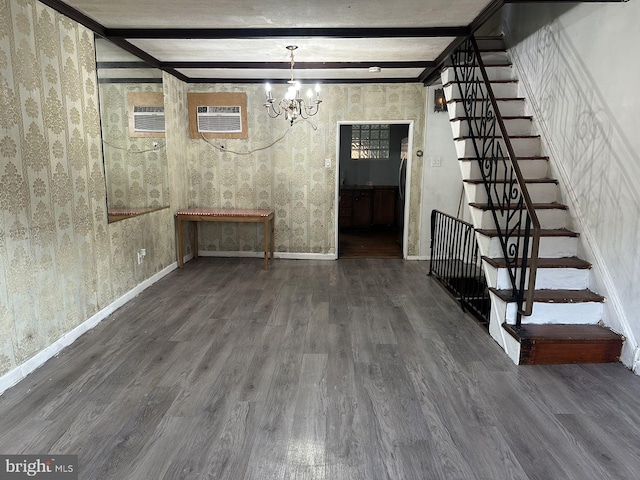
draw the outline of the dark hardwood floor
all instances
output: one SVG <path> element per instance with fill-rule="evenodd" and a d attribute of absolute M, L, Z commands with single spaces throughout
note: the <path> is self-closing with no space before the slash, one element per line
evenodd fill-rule
<path fill-rule="evenodd" d="M 348 229 L 339 231 L 339 259 L 362 258 L 375 258 L 398 259 L 402 258 L 402 253 L 401 234 L 397 231 L 393 229 L 366 229 L 362 230 L 354 229 Z"/>
<path fill-rule="evenodd" d="M 278 260 L 266 271 L 261 269 L 261 260 L 199 258 L 155 284 L 0 398 L 0 453 L 79 454 L 80 479 L 217 479 L 317 479 L 340 480 L 403 479 L 427 480 L 448 479 L 510 480 L 523 479 L 637 479 L 640 474 L 640 379 L 618 364 L 515 367 L 476 321 L 462 313 L 457 304 L 427 275 L 428 263 L 397 260 L 308 261 Z"/>

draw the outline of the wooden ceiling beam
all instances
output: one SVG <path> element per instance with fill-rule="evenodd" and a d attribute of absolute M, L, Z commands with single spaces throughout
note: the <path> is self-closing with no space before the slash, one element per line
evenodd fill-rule
<path fill-rule="evenodd" d="M 398 28 L 242 28 L 210 29 L 201 28 L 189 29 L 176 28 L 172 29 L 154 28 L 111 28 L 105 29 L 105 37 L 112 39 L 138 39 L 142 38 L 149 39 L 254 39 L 296 37 L 352 38 L 405 38 L 452 37 L 465 36 L 470 33 L 469 27 L 459 26 L 457 27 L 420 27 Z"/>
<path fill-rule="evenodd" d="M 368 62 L 295 62 L 295 70 L 314 69 L 367 69 L 372 66 L 380 67 L 382 69 L 399 68 L 403 69 L 410 68 L 425 68 L 436 65 L 433 61 L 372 61 Z M 180 69 L 184 68 L 209 69 L 221 68 L 228 69 L 290 69 L 290 62 L 240 62 L 218 61 L 165 61 L 160 64 L 161 68 L 173 68 Z"/>

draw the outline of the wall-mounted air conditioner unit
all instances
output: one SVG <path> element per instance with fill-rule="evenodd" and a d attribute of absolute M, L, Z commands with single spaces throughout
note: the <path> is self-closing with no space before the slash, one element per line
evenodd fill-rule
<path fill-rule="evenodd" d="M 191 139 L 214 138 L 235 139 L 248 138 L 247 109 L 247 95 L 243 92 L 189 92 L 187 96 L 189 119 L 189 135 Z"/>
<path fill-rule="evenodd" d="M 134 106 L 133 113 L 134 132 L 148 132 L 146 133 L 154 132 L 156 133 L 165 132 L 165 121 L 164 106 Z"/>
<path fill-rule="evenodd" d="M 242 114 L 240 106 L 197 106 L 197 119 L 198 131 L 201 133 L 242 133 Z"/>

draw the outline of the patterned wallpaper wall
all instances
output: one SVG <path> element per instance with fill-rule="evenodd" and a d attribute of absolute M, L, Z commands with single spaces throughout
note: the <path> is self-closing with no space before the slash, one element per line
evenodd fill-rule
<path fill-rule="evenodd" d="M 92 32 L 33 0 L 0 0 L 0 375 L 18 366 L 123 294 L 175 260 L 173 240 L 173 219 L 168 209 L 109 225 L 107 221 L 93 39 Z M 139 267 L 135 261 L 135 250 L 147 247 L 147 259 Z"/>
<path fill-rule="evenodd" d="M 128 94 L 132 92 L 163 92 L 162 84 L 145 84 L 101 83 L 99 87 L 100 109 L 102 121 L 104 158 L 107 178 L 107 197 L 110 208 L 156 208 L 169 205 L 169 195 L 165 138 L 136 138 L 130 136 L 129 129 Z M 154 150 L 152 142 L 158 142 L 158 147 Z"/>
<path fill-rule="evenodd" d="M 210 140 L 215 145 L 226 147 L 224 153 L 202 140 L 189 140 L 189 205 L 249 208 L 274 208 L 276 212 L 275 238 L 277 251 L 283 252 L 335 254 L 335 185 L 336 133 L 338 121 L 414 120 L 414 150 L 423 148 L 424 113 L 426 88 L 419 84 L 354 85 L 327 85 L 323 87 L 320 113 L 308 122 L 299 122 L 292 127 L 282 118 L 270 119 L 262 105 L 264 101 L 264 85 L 228 85 L 191 85 L 189 91 L 200 92 L 230 91 L 247 93 L 249 138 L 244 140 Z M 253 224 L 235 225 L 204 224 L 202 228 L 201 249 L 206 250 L 254 251 L 261 250 L 262 228 Z M 409 233 L 409 255 L 418 255 L 420 195 L 422 168 L 421 158 L 413 156 Z M 332 168 L 324 168 L 325 158 L 332 158 Z M 284 136 L 273 147 L 261 149 Z"/>

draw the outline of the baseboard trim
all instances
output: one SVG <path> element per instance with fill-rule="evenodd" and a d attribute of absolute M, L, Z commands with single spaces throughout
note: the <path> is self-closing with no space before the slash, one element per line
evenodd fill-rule
<path fill-rule="evenodd" d="M 430 256 L 424 255 L 415 255 L 411 256 L 407 256 L 407 260 L 414 261 L 426 261 L 430 260 Z"/>
<path fill-rule="evenodd" d="M 65 334 L 56 341 L 17 367 L 0 377 L 0 396 L 8 389 L 15 385 L 64 349 L 69 346 L 82 335 L 96 326 L 115 311 L 149 287 L 164 277 L 177 268 L 177 262 L 174 262 L 138 285 Z"/>
<path fill-rule="evenodd" d="M 279 259 L 308 260 L 335 260 L 336 258 L 335 254 L 308 253 L 298 252 L 274 252 L 274 258 Z M 264 252 L 246 251 L 199 251 L 197 255 L 204 257 L 245 258 L 264 258 Z"/>

